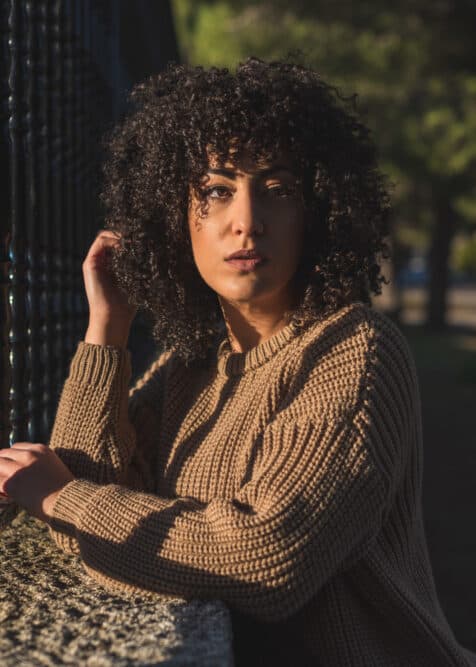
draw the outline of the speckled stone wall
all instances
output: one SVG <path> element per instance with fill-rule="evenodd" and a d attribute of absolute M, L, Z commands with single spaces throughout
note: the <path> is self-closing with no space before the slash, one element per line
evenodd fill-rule
<path fill-rule="evenodd" d="M 61 665 L 93 667 L 117 667 L 165 665 L 172 667 L 200 666 L 207 667 L 229 667 L 233 666 L 231 623 L 228 610 L 221 602 L 177 599 L 152 595 L 112 593 L 95 582 L 83 569 L 79 557 L 60 552 L 50 537 L 46 525 L 21 511 L 0 534 L 0 664 L 4 667 L 47 667 Z"/>

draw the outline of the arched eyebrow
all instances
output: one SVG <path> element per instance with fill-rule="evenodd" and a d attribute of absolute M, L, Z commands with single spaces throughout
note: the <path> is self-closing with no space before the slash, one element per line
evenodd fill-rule
<path fill-rule="evenodd" d="M 289 166 L 283 165 L 273 165 L 272 167 L 256 171 L 256 175 L 260 177 L 264 177 L 272 175 L 279 172 L 286 172 L 293 176 L 297 176 L 294 172 Z M 236 180 L 236 176 L 243 173 L 232 169 L 222 168 L 211 168 L 207 170 L 207 174 L 219 175 L 223 176 L 232 180 Z"/>

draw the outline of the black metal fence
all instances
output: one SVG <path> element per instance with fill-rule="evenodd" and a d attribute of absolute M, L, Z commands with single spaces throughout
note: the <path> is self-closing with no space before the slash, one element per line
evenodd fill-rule
<path fill-rule="evenodd" d="M 126 94 L 132 83 L 161 68 L 167 60 L 178 59 L 170 8 L 167 2 L 150 0 L 0 0 L 1 57 L 0 62 L 0 181 L 2 185 L 2 210 L 0 228 L 0 447 L 18 441 L 47 442 L 59 395 L 74 348 L 85 332 L 87 308 L 82 281 L 81 264 L 100 224 L 97 196 L 101 161 L 100 140 L 103 133 L 124 111 Z"/>

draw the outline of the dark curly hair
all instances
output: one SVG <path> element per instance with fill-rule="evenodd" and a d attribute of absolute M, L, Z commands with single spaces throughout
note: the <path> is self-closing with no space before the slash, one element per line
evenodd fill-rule
<path fill-rule="evenodd" d="M 383 176 L 378 168 L 375 148 L 364 124 L 358 119 L 353 98 L 343 99 L 335 88 L 326 84 L 315 71 L 294 62 L 266 62 L 253 57 L 240 64 L 235 71 L 173 64 L 134 87 L 129 97 L 135 108 L 105 136 L 106 160 L 103 167 L 104 177 L 100 199 L 105 208 L 105 226 L 122 234 L 121 246 L 113 258 L 113 268 L 119 285 L 127 292 L 132 302 L 152 317 L 154 338 L 164 348 L 173 347 L 186 362 L 206 357 L 224 331 L 223 316 L 216 293 L 200 277 L 193 258 L 187 218 L 191 192 L 198 193 L 212 153 L 221 163 L 230 160 L 230 145 L 236 150 L 232 163 L 239 161 L 242 150 L 256 160 L 273 160 L 284 151 L 292 156 L 302 184 L 306 223 L 303 255 L 295 277 L 299 292 L 298 306 L 291 317 L 299 327 L 357 300 L 370 304 L 370 292 L 380 294 L 383 281 L 377 256 L 390 257 L 384 238 L 389 234 L 389 200 Z"/>

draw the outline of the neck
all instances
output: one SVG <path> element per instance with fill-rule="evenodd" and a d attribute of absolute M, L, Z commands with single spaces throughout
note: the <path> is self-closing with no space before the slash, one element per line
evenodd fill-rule
<path fill-rule="evenodd" d="M 289 317 L 293 305 L 288 301 L 277 306 L 269 303 L 265 306 L 247 303 L 232 302 L 219 297 L 221 307 L 227 330 L 228 336 L 232 350 L 236 352 L 246 352 L 267 340 L 277 333 L 289 323 Z"/>

